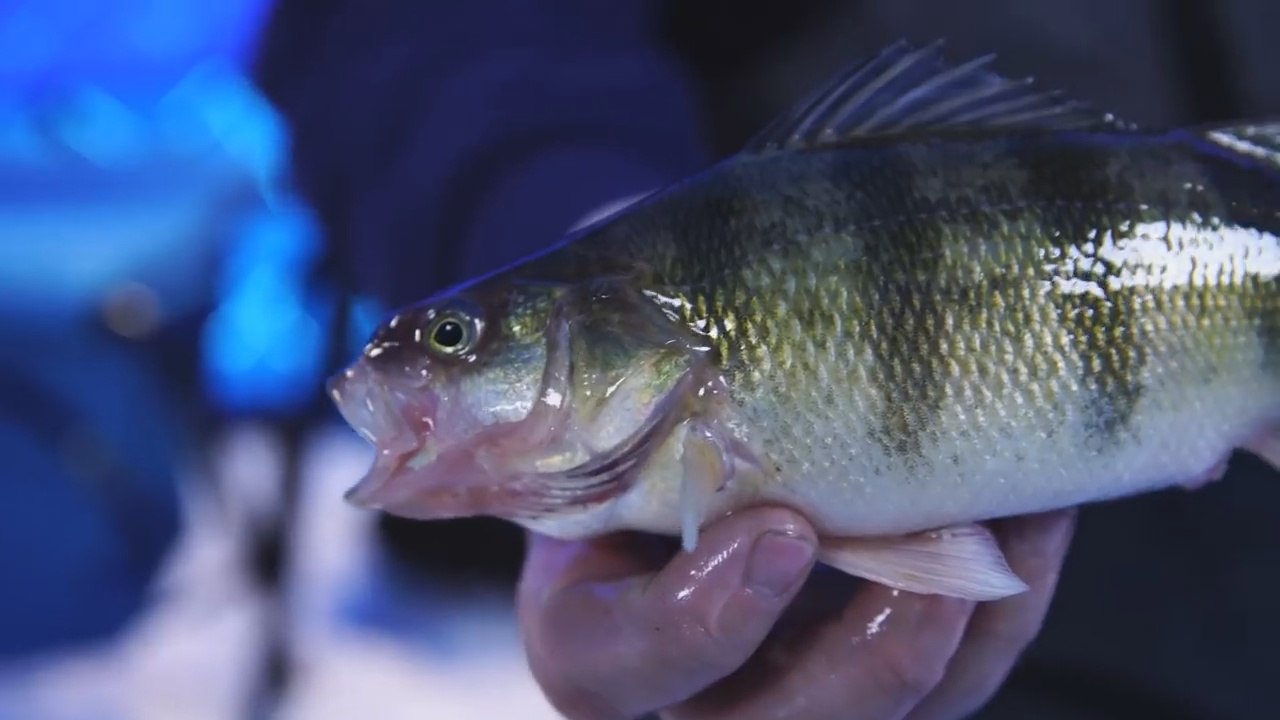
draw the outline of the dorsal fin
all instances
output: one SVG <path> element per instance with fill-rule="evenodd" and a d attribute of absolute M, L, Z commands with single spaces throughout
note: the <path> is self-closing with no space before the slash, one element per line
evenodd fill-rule
<path fill-rule="evenodd" d="M 1196 128 L 1190 132 L 1236 154 L 1270 166 L 1274 169 L 1280 169 L 1280 118 L 1247 124 L 1219 125 Z"/>
<path fill-rule="evenodd" d="M 942 40 L 917 49 L 902 40 L 846 70 L 795 107 L 775 120 L 744 147 L 743 153 L 752 154 L 784 149 L 814 148 L 846 142 L 854 138 L 914 131 L 970 128 L 1019 127 L 1046 129 L 1092 129 L 1131 130 L 1135 128 L 1110 115 L 1094 112 L 1084 103 L 1067 98 L 1061 93 L 1034 89 L 1032 79 L 1010 80 L 986 69 L 995 57 L 994 53 L 955 66 L 942 59 Z"/>

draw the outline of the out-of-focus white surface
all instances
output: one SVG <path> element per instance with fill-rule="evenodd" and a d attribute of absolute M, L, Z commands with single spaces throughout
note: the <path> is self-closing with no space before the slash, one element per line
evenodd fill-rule
<path fill-rule="evenodd" d="M 412 604 L 417 597 L 384 596 L 391 583 L 373 540 L 373 517 L 344 504 L 340 496 L 367 466 L 370 451 L 352 434 L 338 429 L 319 432 L 308 445 L 304 463 L 304 486 L 293 560 L 288 612 L 295 664 L 293 682 L 280 713 L 283 720 L 507 720 L 556 720 L 560 717 L 543 698 L 527 670 L 509 598 L 473 598 L 463 604 L 421 599 L 421 614 Z M 246 529 L 276 504 L 281 458 L 273 437 L 263 428 L 243 427 L 228 436 L 216 453 L 222 493 L 217 499 L 195 482 L 187 495 L 188 527 L 156 588 L 154 604 L 114 643 L 0 669 L 0 720 L 240 720 L 259 672 L 266 606 L 244 569 Z M 395 621 L 372 626 L 351 620 L 351 609 L 370 599 L 396 608 Z"/>

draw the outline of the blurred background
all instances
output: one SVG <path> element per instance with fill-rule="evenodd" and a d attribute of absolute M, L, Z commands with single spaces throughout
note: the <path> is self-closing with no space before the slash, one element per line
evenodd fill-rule
<path fill-rule="evenodd" d="M 953 60 L 997 51 L 1001 72 L 1031 76 L 1138 123 L 1165 125 L 1280 114 L 1280 6 L 1260 0 L 715 1 L 711 0 L 475 0 L 466 4 L 409 0 L 0 0 L 0 621 L 0 720 L 465 718 L 556 718 L 526 672 L 510 603 L 522 551 L 520 533 L 500 522 L 412 523 L 355 511 L 340 500 L 372 455 L 320 397 L 321 379 L 354 353 L 386 310 L 542 247 L 594 209 L 684 176 L 733 151 L 771 117 L 837 69 L 903 36 L 919 43 L 946 36 Z M 1047 629 L 984 718 L 1264 718 L 1280 705 L 1272 647 L 1280 646 L 1275 604 L 1280 558 L 1280 482 L 1251 459 L 1238 458 L 1227 481 L 1196 494 L 1171 492 L 1088 509 Z"/>

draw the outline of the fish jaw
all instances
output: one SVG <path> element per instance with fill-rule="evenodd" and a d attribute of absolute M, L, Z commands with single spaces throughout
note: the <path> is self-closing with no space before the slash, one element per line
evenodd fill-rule
<path fill-rule="evenodd" d="M 410 519 L 433 520 L 480 516 L 512 518 L 540 511 L 530 459 L 545 455 L 549 448 L 559 448 L 571 425 L 569 414 L 571 394 L 567 328 L 560 321 L 548 334 L 548 357 L 537 398 L 523 418 L 507 420 L 483 419 L 475 393 L 440 373 L 418 382 L 381 371 L 364 356 L 328 382 L 327 391 L 348 424 L 376 448 L 375 458 L 369 472 L 346 493 L 346 500 L 359 507 L 379 510 Z"/>
<path fill-rule="evenodd" d="M 328 382 L 328 392 L 347 423 L 376 448 L 374 462 L 366 473 L 345 495 L 346 500 L 359 508 L 383 511 L 416 520 L 438 520 L 484 515 L 502 516 L 520 509 L 522 483 L 512 476 L 504 459 L 518 457 L 539 442 L 549 440 L 552 426 L 546 413 L 532 412 L 525 419 L 483 426 L 455 403 L 445 414 L 441 394 L 425 389 L 406 391 L 392 388 L 360 360 Z"/>
<path fill-rule="evenodd" d="M 425 388 L 413 392 L 391 388 L 363 358 L 329 379 L 326 385 L 326 392 L 346 422 L 363 438 L 375 447 L 375 460 L 369 471 L 346 493 L 345 498 L 356 506 L 377 508 L 376 499 L 397 474 L 424 454 L 436 449 L 438 442 L 434 435 L 436 417 L 439 406 L 439 396 Z"/>

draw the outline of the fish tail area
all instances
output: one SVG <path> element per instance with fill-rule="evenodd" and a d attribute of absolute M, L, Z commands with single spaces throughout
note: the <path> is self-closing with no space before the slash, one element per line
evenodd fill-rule
<path fill-rule="evenodd" d="M 1246 124 L 1216 125 L 1201 127 L 1190 131 L 1199 138 L 1242 157 L 1247 158 L 1280 171 L 1280 119 L 1271 120 Z"/>
<path fill-rule="evenodd" d="M 1271 198 L 1270 203 L 1275 203 L 1280 191 L 1280 118 L 1244 124 L 1206 126 L 1193 131 L 1200 142 L 1206 142 L 1222 151 L 1226 151 L 1245 164 L 1250 164 L 1272 175 L 1271 189 L 1263 197 Z M 1280 383 L 1280 274 L 1271 269 L 1269 278 L 1263 280 L 1265 288 L 1255 304 L 1255 320 L 1259 325 L 1258 330 L 1264 349 L 1264 365 L 1272 381 Z M 1280 470 L 1280 453 L 1274 449 L 1280 445 L 1280 426 L 1274 428 L 1271 454 L 1257 453 Z M 1266 200 L 1260 207 L 1270 212 L 1271 242 L 1276 242 L 1276 220 L 1280 220 L 1280 206 L 1272 206 Z"/>

